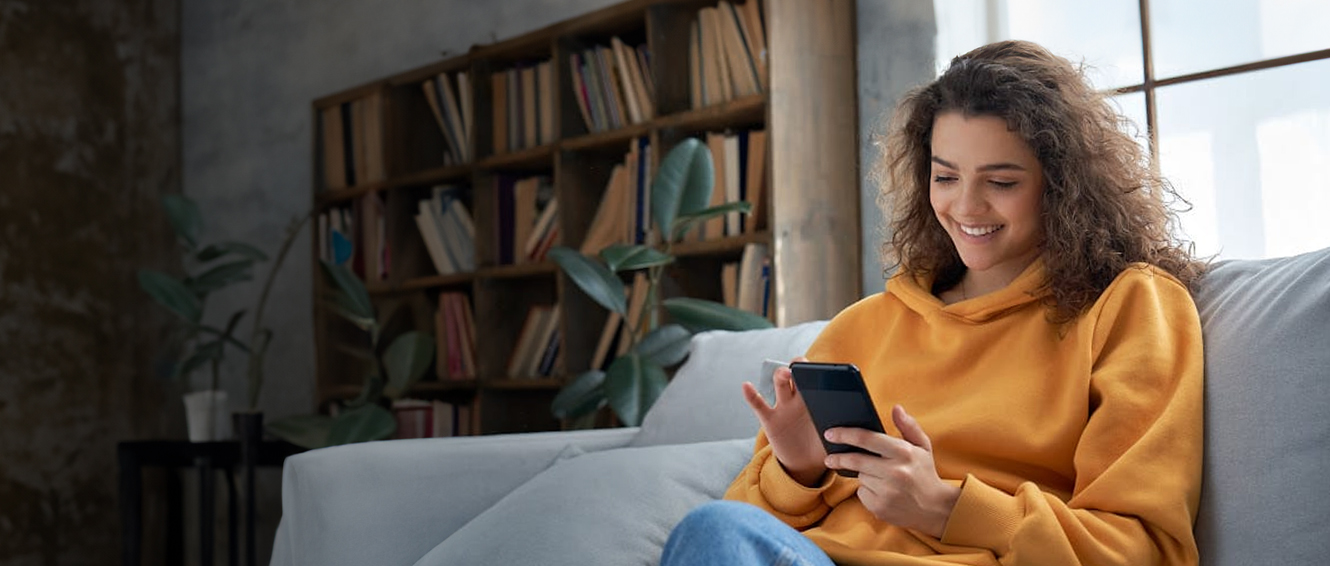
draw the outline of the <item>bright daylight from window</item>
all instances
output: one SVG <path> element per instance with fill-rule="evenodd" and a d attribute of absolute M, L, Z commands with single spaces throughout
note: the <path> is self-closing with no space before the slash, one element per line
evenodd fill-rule
<path fill-rule="evenodd" d="M 1330 213 L 1330 60 L 1320 60 L 1160 87 L 1155 91 L 1160 169 L 1193 208 L 1182 215 L 1182 230 L 1201 256 L 1218 255 L 1220 259 L 1287 256 L 1330 246 L 1325 216 Z M 1090 68 L 1090 80 L 1102 90 L 1142 84 L 1144 69 L 1138 0 L 1106 0 L 1098 2 L 1067 2 L 1060 0 L 935 0 L 938 28 L 939 71 L 954 56 L 991 41 L 1012 38 L 1033 40 L 1074 61 L 1083 60 Z M 1330 48 L 1330 3 L 1323 0 L 1150 0 L 1154 78 L 1158 80 Z M 1114 97 L 1123 113 L 1137 124 L 1139 142 L 1146 144 L 1146 97 L 1136 92 Z"/>

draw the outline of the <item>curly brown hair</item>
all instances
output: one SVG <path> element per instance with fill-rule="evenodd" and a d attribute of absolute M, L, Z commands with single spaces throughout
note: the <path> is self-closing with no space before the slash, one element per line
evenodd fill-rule
<path fill-rule="evenodd" d="M 1137 261 L 1152 264 L 1173 275 L 1190 288 L 1204 270 L 1206 264 L 1193 258 L 1190 245 L 1174 237 L 1178 219 L 1170 204 L 1183 201 L 1166 181 L 1151 169 L 1147 155 L 1125 130 L 1129 123 L 1085 79 L 1080 69 L 1036 44 L 1024 41 L 1005 41 L 984 46 L 953 59 L 947 71 L 940 78 L 907 94 L 897 108 L 876 175 L 882 188 L 877 201 L 891 221 L 891 231 L 882 248 L 883 265 L 897 266 L 913 275 L 933 275 L 935 293 L 957 284 L 967 269 L 930 205 L 931 137 L 935 119 L 942 112 L 958 111 L 967 116 L 994 116 L 1000 118 L 1034 150 L 1044 170 L 1043 221 L 1045 240 L 1041 253 L 1047 271 L 1049 319 L 1058 323 L 1070 321 L 1089 308 L 1117 275 Z"/>

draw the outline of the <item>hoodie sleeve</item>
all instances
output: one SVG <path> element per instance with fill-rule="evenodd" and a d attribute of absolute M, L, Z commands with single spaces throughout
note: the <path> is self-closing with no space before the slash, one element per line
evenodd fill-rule
<path fill-rule="evenodd" d="M 1198 559 L 1192 531 L 1201 485 L 1203 373 L 1201 328 L 1196 308 L 1186 288 L 1170 276 L 1153 269 L 1131 269 L 1114 283 L 1088 314 L 1093 324 L 1090 414 L 1074 455 L 1076 482 L 1071 496 L 1065 501 L 1026 482 L 1011 494 L 988 485 L 972 475 L 967 477 L 942 539 L 944 543 L 987 548 L 1004 564 L 1134 564 L 1194 565 Z"/>

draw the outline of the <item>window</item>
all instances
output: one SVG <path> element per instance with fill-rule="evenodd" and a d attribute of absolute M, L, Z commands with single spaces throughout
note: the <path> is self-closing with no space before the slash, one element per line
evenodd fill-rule
<path fill-rule="evenodd" d="M 1161 171 L 1193 206 L 1182 215 L 1183 236 L 1195 242 L 1198 255 L 1226 258 L 1258 258 L 1291 255 L 1330 246 L 1330 232 L 1317 223 L 1330 209 L 1330 33 L 1330 4 L 1321 0 L 1102 0 L 1098 2 L 1066 2 L 1058 0 L 935 0 L 938 29 L 939 72 L 955 56 L 987 42 L 1010 38 L 1029 39 L 1088 67 L 1088 77 L 1097 88 L 1113 91 L 1120 111 L 1137 124 L 1142 144 L 1157 140 L 1157 161 Z"/>

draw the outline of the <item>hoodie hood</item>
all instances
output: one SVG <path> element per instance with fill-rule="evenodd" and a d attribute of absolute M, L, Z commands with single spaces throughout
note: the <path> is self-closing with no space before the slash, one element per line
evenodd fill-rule
<path fill-rule="evenodd" d="M 897 297 L 910 309 L 927 318 L 940 316 L 977 324 L 992 320 L 1012 311 L 1023 308 L 1037 308 L 1041 299 L 1050 293 L 1045 285 L 1046 273 L 1042 259 L 1036 259 L 1006 287 L 988 294 L 947 305 L 930 292 L 934 278 L 932 274 L 915 277 L 902 270 L 887 281 L 886 292 Z"/>

